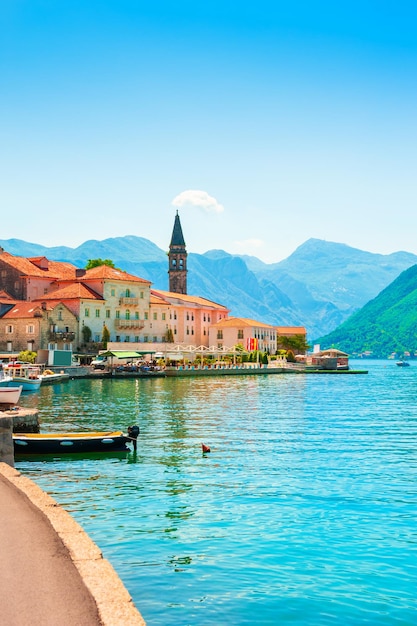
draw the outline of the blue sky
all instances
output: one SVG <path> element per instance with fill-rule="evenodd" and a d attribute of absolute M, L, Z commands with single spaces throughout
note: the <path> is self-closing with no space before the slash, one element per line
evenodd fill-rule
<path fill-rule="evenodd" d="M 214 249 L 254 255 L 269 263 L 284 259 L 310 237 L 343 243 L 371 252 L 388 253 L 404 249 L 417 254 L 417 28 L 417 5 L 400 1 L 301 2 L 167 1 L 100 0 L 2 0 L 0 7 L 0 205 L 2 216 L 2 239 L 17 238 L 47 245 L 77 246 L 86 240 L 128 235 L 143 236 L 167 250 L 176 208 L 179 212 L 189 253 Z"/>

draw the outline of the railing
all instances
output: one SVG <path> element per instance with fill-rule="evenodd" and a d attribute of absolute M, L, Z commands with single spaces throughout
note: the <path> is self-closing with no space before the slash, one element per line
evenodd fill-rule
<path fill-rule="evenodd" d="M 48 337 L 49 341 L 55 342 L 66 341 L 71 342 L 75 340 L 75 332 L 63 331 L 49 331 Z"/>
<path fill-rule="evenodd" d="M 119 300 L 119 304 L 121 305 L 136 306 L 139 304 L 139 299 L 135 297 L 121 297 Z"/>
<path fill-rule="evenodd" d="M 142 320 L 134 319 L 116 319 L 115 322 L 115 327 L 119 329 L 122 328 L 133 328 L 140 329 L 144 328 L 145 324 L 146 323 Z"/>

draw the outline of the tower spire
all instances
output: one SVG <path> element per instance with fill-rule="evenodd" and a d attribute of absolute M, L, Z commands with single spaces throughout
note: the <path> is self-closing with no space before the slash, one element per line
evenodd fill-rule
<path fill-rule="evenodd" d="M 187 293 L 187 255 L 185 241 L 184 239 L 179 215 L 177 209 L 174 223 L 168 257 L 169 257 L 169 268 L 168 272 L 169 276 L 169 291 L 174 293 L 185 294 Z"/>

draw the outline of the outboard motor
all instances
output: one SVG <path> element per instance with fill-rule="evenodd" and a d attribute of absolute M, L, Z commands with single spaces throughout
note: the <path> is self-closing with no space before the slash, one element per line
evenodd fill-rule
<path fill-rule="evenodd" d="M 128 435 L 131 440 L 133 444 L 133 449 L 136 453 L 137 447 L 137 439 L 139 435 L 140 431 L 138 424 L 133 426 L 129 426 L 128 429 Z"/>

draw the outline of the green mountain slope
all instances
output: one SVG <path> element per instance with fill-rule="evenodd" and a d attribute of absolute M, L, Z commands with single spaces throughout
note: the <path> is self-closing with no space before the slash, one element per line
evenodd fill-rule
<path fill-rule="evenodd" d="M 387 357 L 394 352 L 402 356 L 404 352 L 417 353 L 417 265 L 414 265 L 402 273 L 376 297 L 332 332 L 317 340 L 323 347 L 333 346 L 352 354 L 362 354 L 369 351 L 374 357 L 381 358 Z"/>

